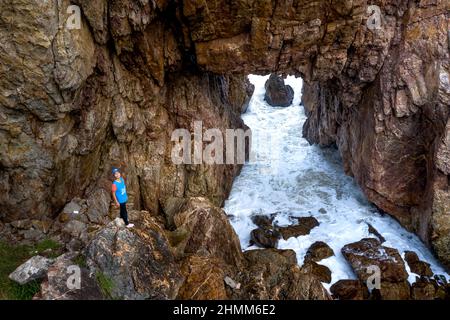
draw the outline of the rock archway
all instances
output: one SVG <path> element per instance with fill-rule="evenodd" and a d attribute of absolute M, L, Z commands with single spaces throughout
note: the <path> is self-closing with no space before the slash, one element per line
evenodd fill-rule
<path fill-rule="evenodd" d="M 443 262 L 450 264 L 450 195 L 449 191 L 450 159 L 448 3 L 442 0 L 400 1 L 268 0 L 258 1 L 153 0 L 149 1 L 23 0 L 0 3 L 0 138 L 1 142 L 0 173 L 2 220 L 9 221 L 27 217 L 46 219 L 54 217 L 68 201 L 75 197 L 107 202 L 109 169 L 113 165 L 125 167 L 135 207 L 158 212 L 171 205 L 173 199 L 194 196 L 207 196 L 216 204 L 221 204 L 227 194 L 239 166 L 175 166 L 170 161 L 170 132 L 177 127 L 190 128 L 194 119 L 202 119 L 206 127 L 225 128 L 244 127 L 239 115 L 252 93 L 244 74 L 272 72 L 301 75 L 306 82 L 303 99 L 309 118 L 303 132 L 310 142 L 326 146 L 336 144 L 341 152 L 347 172 L 354 176 L 371 201 L 415 232 L 434 249 Z M 74 13 L 67 10 L 72 3 L 81 7 L 81 29 L 67 29 L 66 19 Z M 381 28 L 376 30 L 367 27 L 370 4 L 381 8 Z"/>

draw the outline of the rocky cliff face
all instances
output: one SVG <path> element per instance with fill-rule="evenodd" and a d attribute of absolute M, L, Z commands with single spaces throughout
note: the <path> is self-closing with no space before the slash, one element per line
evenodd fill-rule
<path fill-rule="evenodd" d="M 73 197 L 88 197 L 93 190 L 103 187 L 109 191 L 110 169 L 113 164 L 124 169 L 135 207 L 159 212 L 168 198 L 207 194 L 218 206 L 223 201 L 239 168 L 235 166 L 175 166 L 171 160 L 171 132 L 178 127 L 192 130 L 194 120 L 202 120 L 204 128 L 243 128 L 240 113 L 249 97 L 243 89 L 245 85 L 245 75 L 222 76 L 199 71 L 190 59 L 192 55 L 184 46 L 173 6 L 166 1 L 145 3 L 141 1 L 78 1 L 83 11 L 80 30 L 66 28 L 68 1 L 3 1 L 0 7 L 0 37 L 2 41 L 0 52 L 1 124 L 1 184 L 2 219 L 7 221 L 28 218 L 53 217 Z"/>
<path fill-rule="evenodd" d="M 69 0 L 7 0 L 0 3 L 0 181 L 1 219 L 6 222 L 23 218 L 44 219 L 53 218 L 73 197 L 88 198 L 99 188 L 109 190 L 111 165 L 125 169 L 133 207 L 157 213 L 170 212 L 175 199 L 206 195 L 217 206 L 224 200 L 239 169 L 239 165 L 174 165 L 170 159 L 171 147 L 170 135 L 175 128 L 192 128 L 194 120 L 202 120 L 204 128 L 245 128 L 239 117 L 250 95 L 244 76 L 249 73 L 288 73 L 302 76 L 306 82 L 304 103 L 310 117 L 303 131 L 310 141 L 325 146 L 336 144 L 342 154 L 347 172 L 355 177 L 371 201 L 417 233 L 434 248 L 441 260 L 450 264 L 450 194 L 448 190 L 450 170 L 449 73 L 448 2 L 444 0 L 373 1 L 381 10 L 381 30 L 367 28 L 368 2 L 363 0 L 343 1 L 283 1 L 125 0 L 71 1 L 81 8 L 81 29 L 67 29 Z"/>
<path fill-rule="evenodd" d="M 382 28 L 374 33 L 363 28 L 357 31 L 354 42 L 349 48 L 347 61 L 340 75 L 328 81 L 312 81 L 305 87 L 304 103 L 310 115 L 303 132 L 310 142 L 325 146 L 336 144 L 341 152 L 347 173 L 353 175 L 370 200 L 383 210 L 397 218 L 404 226 L 418 234 L 426 243 L 430 244 L 441 260 L 450 265 L 449 250 L 450 246 L 449 173 L 448 166 L 450 162 L 448 137 L 450 133 L 449 106 L 450 99 L 449 67 L 448 1 L 392 1 L 390 5 L 383 6 Z"/>

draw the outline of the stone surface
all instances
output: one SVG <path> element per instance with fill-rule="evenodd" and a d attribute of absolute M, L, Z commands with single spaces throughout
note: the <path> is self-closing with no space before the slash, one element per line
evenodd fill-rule
<path fill-rule="evenodd" d="M 359 279 L 365 283 L 370 280 L 374 285 L 372 274 L 373 276 L 375 271 L 374 266 L 380 269 L 380 283 L 381 287 L 378 289 L 373 289 L 372 295 L 377 298 L 385 300 L 402 300 L 409 299 L 410 295 L 410 287 L 408 281 L 408 275 L 402 258 L 396 249 L 382 246 L 379 240 L 371 238 L 366 238 L 354 243 L 348 244 L 341 249 L 342 253 L 352 267 Z"/>
<path fill-rule="evenodd" d="M 78 255 L 78 253 L 70 253 L 59 256 L 48 270 L 46 278 L 41 284 L 41 291 L 35 299 L 44 300 L 102 300 L 104 297 L 95 276 L 91 274 L 85 267 L 80 267 L 73 261 Z"/>
<path fill-rule="evenodd" d="M 9 279 L 10 279 L 22 285 L 30 282 L 34 280 L 42 279 L 46 274 L 48 269 L 53 262 L 53 260 L 38 255 L 31 258 L 17 268 L 9 275 Z"/>
<path fill-rule="evenodd" d="M 212 203 L 205 198 L 190 198 L 187 202 L 175 216 L 174 219 L 179 234 L 184 234 L 179 239 L 175 249 L 178 251 L 178 256 L 189 255 L 194 255 L 206 256 L 210 258 L 216 258 L 224 264 L 237 268 L 243 267 L 243 258 L 239 240 L 224 211 L 221 209 L 212 205 Z"/>
<path fill-rule="evenodd" d="M 339 280 L 330 287 L 330 291 L 335 299 L 344 300 L 365 300 L 369 298 L 369 292 L 363 282 L 359 280 Z"/>
<path fill-rule="evenodd" d="M 396 249 L 383 246 L 381 244 L 378 240 L 371 238 L 366 238 L 354 243 L 344 246 L 341 251 L 344 257 L 347 259 L 358 276 L 362 281 L 366 281 L 371 274 L 366 270 L 370 266 L 378 266 L 381 271 L 381 280 L 395 282 L 407 280 L 408 276 L 402 258 Z"/>
<path fill-rule="evenodd" d="M 177 299 L 188 300 L 224 300 L 228 298 L 224 283 L 225 272 L 220 260 L 216 258 L 209 258 L 198 256 L 190 256 L 184 260 L 181 269 L 182 274 L 186 278 L 178 293 Z"/>
<path fill-rule="evenodd" d="M 267 229 L 259 228 L 251 231 L 250 237 L 251 243 L 255 244 L 260 247 L 265 248 L 276 248 L 278 244 L 278 241 L 280 237 L 279 233 L 272 229 Z"/>
<path fill-rule="evenodd" d="M 448 2 L 439 1 L 387 1 L 380 5 L 383 22 L 380 30 L 371 30 L 363 24 L 356 32 L 355 37 L 340 74 L 329 80 L 307 81 L 304 87 L 303 101 L 308 117 L 303 134 L 310 142 L 324 146 L 336 145 L 341 153 L 346 172 L 355 178 L 371 202 L 400 221 L 403 226 L 418 234 L 423 241 L 433 248 L 440 259 L 450 267 L 450 240 L 449 198 L 450 129 L 448 108 L 450 96 L 450 65 L 448 29 Z"/>
<path fill-rule="evenodd" d="M 428 279 L 421 278 L 411 285 L 411 299 L 416 300 L 440 300 L 449 299 L 450 297 L 448 290 L 445 286 L 440 285 L 436 282 Z"/>
<path fill-rule="evenodd" d="M 318 278 L 308 270 L 298 267 L 295 252 L 291 250 L 262 249 L 247 251 L 244 253 L 246 260 L 246 266 L 242 271 L 238 280 L 241 284 L 241 289 L 230 292 L 233 299 L 269 300 L 329 300 L 330 297 Z"/>
<path fill-rule="evenodd" d="M 282 236 L 284 240 L 286 240 L 291 237 L 296 237 L 306 235 L 308 235 L 312 229 L 319 225 L 319 222 L 313 217 L 301 217 L 296 219 L 298 222 L 298 224 L 285 227 L 278 227 L 277 229 L 280 233 Z"/>
<path fill-rule="evenodd" d="M 327 267 L 319 264 L 313 261 L 306 261 L 302 267 L 302 271 L 303 270 L 308 273 L 315 276 L 320 282 L 327 283 L 331 283 L 332 277 L 331 270 Z"/>
<path fill-rule="evenodd" d="M 260 228 L 267 229 L 273 229 L 273 217 L 271 217 L 263 215 L 256 215 L 251 217 L 252 222 Z"/>
<path fill-rule="evenodd" d="M 316 262 L 330 257 L 334 255 L 334 251 L 325 243 L 321 241 L 317 241 L 310 246 L 305 256 L 305 261 L 307 261 L 311 260 Z"/>
<path fill-rule="evenodd" d="M 265 95 L 264 100 L 270 105 L 276 107 L 287 107 L 291 105 L 293 101 L 294 95 L 294 91 L 292 87 L 288 85 L 285 85 L 283 78 L 275 74 L 271 74 L 269 78 L 265 84 Z"/>
<path fill-rule="evenodd" d="M 250 73 L 297 74 L 305 79 L 303 102 L 308 118 L 303 133 L 311 143 L 339 148 L 346 172 L 354 177 L 371 202 L 394 217 L 431 247 L 441 261 L 450 267 L 449 166 L 450 124 L 448 106 L 450 102 L 448 16 L 448 5 L 446 0 L 427 1 L 389 0 L 378 3 L 383 17 L 381 30 L 372 30 L 367 23 L 367 0 L 330 1 L 199 1 L 195 0 L 138 2 L 133 0 L 117 1 L 74 0 L 81 8 L 81 29 L 67 29 L 69 0 L 22 0 L 12 5 L 9 0 L 0 3 L 0 195 L 2 222 L 59 217 L 50 230 L 55 231 L 74 220 L 87 224 L 101 222 L 105 200 L 101 200 L 89 214 L 74 218 L 62 209 L 75 198 L 82 204 L 101 188 L 110 192 L 110 166 L 120 167 L 126 174 L 128 188 L 134 209 L 163 214 L 166 202 L 173 198 L 208 197 L 214 206 L 221 206 L 241 165 L 175 165 L 171 160 L 171 134 L 177 127 L 193 131 L 193 120 L 203 120 L 203 128 L 246 128 L 240 118 L 252 91 L 244 76 Z M 88 231 L 78 235 L 88 239 Z"/>
<path fill-rule="evenodd" d="M 183 282 L 183 278 L 176 263 L 163 230 L 151 217 L 144 217 L 139 226 L 132 229 L 117 227 L 113 221 L 106 227 L 99 231 L 87 248 L 87 263 L 91 272 L 98 275 L 100 274 L 112 283 L 111 294 L 112 298 L 133 299 L 175 299 L 179 288 Z"/>
<path fill-rule="evenodd" d="M 381 286 L 377 293 L 380 298 L 386 300 L 398 300 L 409 299 L 410 295 L 410 290 L 408 280 L 408 276 L 402 258 L 397 250 L 389 247 L 382 246 L 379 240 L 371 238 L 366 238 L 354 243 L 344 246 L 341 251 L 343 255 L 352 267 L 359 279 L 365 283 L 373 280 L 371 276 L 375 274 L 374 266 L 380 269 L 380 282 Z"/>
<path fill-rule="evenodd" d="M 416 253 L 411 251 L 405 251 L 405 259 L 411 271 L 412 272 L 418 274 L 419 276 L 432 277 L 433 273 L 430 267 L 430 264 L 420 260 Z"/>

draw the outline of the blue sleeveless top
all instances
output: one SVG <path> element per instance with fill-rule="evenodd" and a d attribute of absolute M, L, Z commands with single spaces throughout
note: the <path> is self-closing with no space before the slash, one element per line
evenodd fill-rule
<path fill-rule="evenodd" d="M 127 196 L 125 183 L 122 177 L 120 178 L 120 182 L 116 180 L 114 180 L 113 184 L 115 184 L 116 188 L 115 195 L 119 203 L 126 203 L 128 199 L 128 196 Z"/>

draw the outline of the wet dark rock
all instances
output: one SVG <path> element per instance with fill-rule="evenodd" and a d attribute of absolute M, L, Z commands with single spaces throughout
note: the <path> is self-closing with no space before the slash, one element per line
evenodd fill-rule
<path fill-rule="evenodd" d="M 245 88 L 246 98 L 243 104 L 242 109 L 242 113 L 244 113 L 247 111 L 249 104 L 249 103 L 254 92 L 255 87 L 249 80 L 247 76 L 245 79 Z"/>
<path fill-rule="evenodd" d="M 386 300 L 409 299 L 409 288 L 408 277 L 403 260 L 396 249 L 382 246 L 379 240 L 372 238 L 366 238 L 357 242 L 344 246 L 341 251 L 345 258 L 350 264 L 360 280 L 366 283 L 374 273 L 372 267 L 378 267 L 381 273 L 381 286 L 379 290 L 379 297 Z"/>
<path fill-rule="evenodd" d="M 269 217 L 264 215 L 257 215 L 251 217 L 252 222 L 260 228 L 267 229 L 272 229 L 273 227 L 273 217 Z"/>
<path fill-rule="evenodd" d="M 313 217 L 301 217 L 297 218 L 294 218 L 299 222 L 297 223 L 299 224 L 285 227 L 278 227 L 277 229 L 280 233 L 282 236 L 284 240 L 286 240 L 291 237 L 296 237 L 306 235 L 308 235 L 312 229 L 318 226 L 319 226 L 319 222 Z"/>
<path fill-rule="evenodd" d="M 369 292 L 367 288 L 363 282 L 359 280 L 339 280 L 330 287 L 330 291 L 335 299 L 344 300 L 365 300 L 369 298 Z"/>
<path fill-rule="evenodd" d="M 418 300 L 439 300 L 450 299 L 450 293 L 446 284 L 440 283 L 434 279 L 430 279 L 425 277 L 420 277 L 416 282 L 412 284 L 411 289 L 411 299 Z"/>
<path fill-rule="evenodd" d="M 295 252 L 291 250 L 266 249 L 260 250 L 252 250 L 244 252 L 246 261 L 246 265 L 238 279 L 234 279 L 242 284 L 240 290 L 234 290 L 231 295 L 232 299 L 273 300 L 285 299 L 290 300 L 330 300 L 329 295 L 315 274 L 298 266 Z"/>
<path fill-rule="evenodd" d="M 432 271 L 429 263 L 422 261 L 421 261 L 416 253 L 411 251 L 405 251 L 405 259 L 411 271 L 412 272 L 417 274 L 420 276 L 430 277 L 434 276 Z"/>
<path fill-rule="evenodd" d="M 310 273 L 318 278 L 320 282 L 329 283 L 331 283 L 332 277 L 331 270 L 327 267 L 319 264 L 313 261 L 306 261 L 302 267 L 302 268 L 305 272 Z"/>
<path fill-rule="evenodd" d="M 308 250 L 305 256 L 305 261 L 307 261 L 311 260 L 316 262 L 325 259 L 334 255 L 334 251 L 324 242 L 320 241 L 316 241 L 318 242 L 313 243 Z"/>
<path fill-rule="evenodd" d="M 378 239 L 381 242 L 379 243 L 384 243 L 386 241 L 384 237 L 369 223 L 367 223 L 368 227 L 368 232 L 371 234 L 375 235 Z"/>
<path fill-rule="evenodd" d="M 251 231 L 251 242 L 261 247 L 266 248 L 276 248 L 279 240 L 279 234 L 277 231 L 270 229 L 265 229 L 259 228 Z"/>
<path fill-rule="evenodd" d="M 283 107 L 287 107 L 291 105 L 294 97 L 294 91 L 292 87 L 288 85 L 285 85 L 284 80 L 282 77 L 275 74 L 271 74 L 268 80 L 266 81 L 265 86 L 266 91 L 265 95 L 265 99 L 268 104 L 272 106 Z"/>

